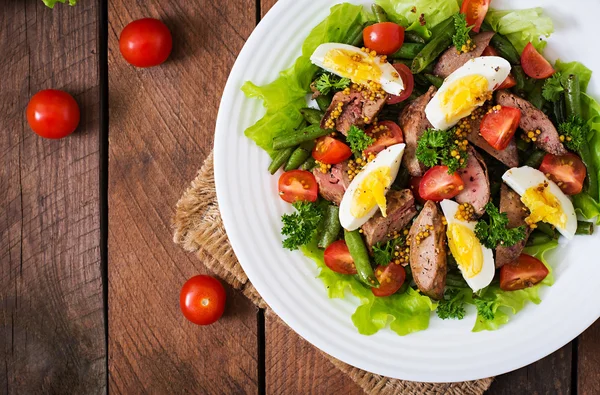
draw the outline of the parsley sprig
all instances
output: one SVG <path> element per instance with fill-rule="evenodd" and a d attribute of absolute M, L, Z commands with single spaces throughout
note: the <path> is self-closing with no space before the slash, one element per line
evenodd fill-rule
<path fill-rule="evenodd" d="M 445 291 L 444 298 L 439 303 L 436 312 L 439 318 L 444 319 L 455 319 L 462 320 L 465 314 L 466 292 L 470 292 L 469 289 L 449 288 Z"/>
<path fill-rule="evenodd" d="M 495 316 L 495 312 L 498 306 L 496 302 L 492 300 L 481 298 L 474 299 L 474 303 L 477 308 L 478 315 L 484 319 L 490 321 L 494 320 Z"/>
<path fill-rule="evenodd" d="M 351 84 L 351 80 L 347 78 L 341 78 L 331 74 L 323 73 L 315 82 L 315 86 L 320 93 L 325 95 L 329 94 L 331 90 L 341 90 L 346 88 Z"/>
<path fill-rule="evenodd" d="M 560 124 L 559 127 L 559 134 L 564 137 L 564 144 L 570 149 L 579 153 L 588 143 L 588 138 L 590 131 L 589 127 L 585 121 L 579 116 L 571 116 L 567 121 Z"/>
<path fill-rule="evenodd" d="M 315 233 L 323 217 L 323 212 L 315 203 L 307 202 L 297 202 L 292 205 L 298 211 L 292 214 L 284 214 L 282 217 L 283 226 L 281 232 L 283 236 L 288 236 L 283 242 L 283 247 L 292 250 L 298 249 L 301 246 L 308 244 Z"/>
<path fill-rule="evenodd" d="M 490 201 L 485 207 L 486 213 L 488 214 L 489 220 L 488 221 L 480 220 L 475 227 L 475 233 L 479 240 L 488 248 L 495 248 L 499 245 L 507 246 L 509 247 L 514 245 L 526 238 L 525 226 L 521 226 L 514 228 L 508 228 L 507 226 L 509 221 L 506 213 L 500 213 L 497 207 Z"/>
<path fill-rule="evenodd" d="M 457 170 L 466 166 L 467 162 L 467 151 L 461 148 L 456 142 L 455 130 L 446 131 L 427 129 L 418 140 L 416 155 L 418 160 L 428 167 L 432 167 L 440 163 L 448 167 L 449 175 L 457 171 Z"/>
<path fill-rule="evenodd" d="M 373 248 L 373 255 L 374 261 L 376 265 L 387 266 L 392 261 L 394 257 L 394 253 L 396 250 L 396 246 L 403 246 L 405 243 L 405 237 L 401 236 L 384 243 L 377 243 Z"/>
<path fill-rule="evenodd" d="M 459 52 L 466 52 L 470 51 L 469 39 L 471 39 L 469 34 L 473 27 L 467 25 L 466 15 L 462 13 L 458 13 L 453 16 L 454 20 L 455 32 L 452 39 L 453 40 L 453 44 Z"/>
<path fill-rule="evenodd" d="M 555 102 L 560 99 L 561 95 L 565 90 L 562 80 L 562 75 L 559 71 L 549 78 L 545 80 L 542 90 L 542 95 L 546 100 L 551 102 Z"/>
<path fill-rule="evenodd" d="M 374 140 L 369 136 L 361 129 L 353 125 L 352 125 L 347 135 L 346 140 L 350 146 L 351 150 L 357 157 L 361 156 L 363 151 L 373 144 Z"/>

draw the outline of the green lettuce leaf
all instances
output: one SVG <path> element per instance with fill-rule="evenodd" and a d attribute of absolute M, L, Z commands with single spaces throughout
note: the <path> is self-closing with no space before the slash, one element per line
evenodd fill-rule
<path fill-rule="evenodd" d="M 504 291 L 496 284 L 492 284 L 482 296 L 486 300 L 493 301 L 494 320 L 488 320 L 478 314 L 476 322 L 473 329 L 473 333 L 485 330 L 496 330 L 509 321 L 511 315 L 518 313 L 529 301 L 538 304 L 542 301 L 538 292 L 543 285 L 550 286 L 554 283 L 554 279 L 551 266 L 549 266 L 545 258 L 545 254 L 558 246 L 558 242 L 554 240 L 543 244 L 527 247 L 524 252 L 540 259 L 548 268 L 550 272 L 546 278 L 540 283 L 532 287 L 526 289 L 514 291 Z"/>
<path fill-rule="evenodd" d="M 359 298 L 361 303 L 352 316 L 352 321 L 360 333 L 366 335 L 372 335 L 385 327 L 390 321 L 390 329 L 400 335 L 405 335 L 428 328 L 431 313 L 438 306 L 428 297 L 423 295 L 409 287 L 405 293 L 390 296 L 381 298 L 375 297 L 371 291 L 353 276 L 338 274 L 329 269 L 323 261 L 323 251 L 318 248 L 314 239 L 310 244 L 301 248 L 304 254 L 315 262 L 321 271 L 318 276 L 326 287 L 330 298 L 343 298 L 347 291 Z"/>
<path fill-rule="evenodd" d="M 46 0 L 42 0 L 46 6 L 47 6 L 50 8 L 54 8 L 55 4 L 58 3 L 65 3 L 68 1 L 68 4 L 72 6 L 77 4 L 77 0 Z"/>
<path fill-rule="evenodd" d="M 455 0 L 376 0 L 375 2 L 384 8 L 390 20 L 395 22 L 403 26 L 407 27 L 418 21 L 420 14 L 424 14 L 427 27 L 431 29 L 443 21 L 460 11 L 459 1 Z M 413 8 L 417 11 L 412 13 Z"/>
<path fill-rule="evenodd" d="M 492 26 L 493 30 L 505 36 L 515 47 L 520 52 L 522 52 L 527 43 L 531 42 L 537 50 L 541 52 L 546 47 L 546 41 L 541 38 L 542 36 L 549 37 L 554 30 L 553 22 L 550 17 L 543 15 L 543 9 L 539 8 L 534 8 L 515 10 L 498 10 L 490 9 L 487 14 L 485 20 Z"/>
<path fill-rule="evenodd" d="M 582 64 L 578 62 L 564 62 L 560 60 L 557 60 L 554 67 L 557 72 L 560 72 L 564 75 L 576 74 L 579 78 L 581 92 L 586 92 L 589 83 L 592 75 L 592 71 Z"/>
<path fill-rule="evenodd" d="M 298 109 L 306 107 L 306 95 L 310 90 L 310 83 L 318 68 L 310 62 L 310 57 L 314 51 L 320 44 L 328 42 L 344 42 L 348 39 L 347 34 L 353 28 L 367 20 L 367 16 L 361 6 L 344 3 L 332 7 L 329 16 L 312 30 L 304 42 L 301 55 L 290 68 L 281 72 L 278 78 L 269 84 L 262 86 L 258 86 L 248 81 L 241 87 L 246 96 L 262 99 L 266 110 L 265 116 L 245 131 L 245 135 L 251 139 L 273 157 L 274 153 L 272 146 L 273 138 L 283 133 L 293 130 L 299 126 L 303 119 Z"/>

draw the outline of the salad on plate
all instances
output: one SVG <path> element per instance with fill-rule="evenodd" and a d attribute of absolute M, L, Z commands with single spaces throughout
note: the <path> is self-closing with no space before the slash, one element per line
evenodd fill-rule
<path fill-rule="evenodd" d="M 350 292 L 361 301 L 351 319 L 361 334 L 372 335 L 387 325 L 400 336 L 428 328 L 433 310 L 441 320 L 465 318 L 469 304 L 478 312 L 473 331 L 498 329 L 529 302 L 540 303 L 539 288 L 554 281 L 545 253 L 579 235 L 593 234 L 593 221 L 600 212 L 598 177 L 600 169 L 600 105 L 585 92 L 592 72 L 579 62 L 549 62 L 542 53 L 554 25 L 541 8 L 518 10 L 493 10 L 489 0 L 377 0 L 370 9 L 344 2 L 333 7 L 328 17 L 313 29 L 302 46 L 302 55 L 273 82 L 261 87 L 247 81 L 242 88 L 246 95 L 264 100 L 266 115 L 244 132 L 273 159 L 268 170 L 278 178 L 278 197 L 294 206 L 294 212 L 282 215 L 282 247 L 301 251 L 318 265 L 321 279 L 332 298 L 343 298 Z"/>

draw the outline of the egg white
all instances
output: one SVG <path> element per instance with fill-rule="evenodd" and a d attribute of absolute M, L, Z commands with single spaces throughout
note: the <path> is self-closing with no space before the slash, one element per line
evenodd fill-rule
<path fill-rule="evenodd" d="M 526 190 L 532 187 L 536 187 L 545 182 L 548 182 L 550 193 L 556 197 L 560 204 L 563 211 L 567 216 L 566 227 L 556 227 L 561 234 L 570 240 L 574 237 L 577 227 L 577 217 L 572 202 L 560 189 L 555 183 L 547 178 L 541 171 L 527 166 L 517 168 L 512 168 L 505 172 L 502 178 L 505 183 L 521 196 L 525 193 Z"/>
<path fill-rule="evenodd" d="M 437 129 L 446 130 L 454 126 L 463 118 L 471 114 L 476 108 L 482 106 L 483 102 L 473 108 L 469 111 L 451 119 L 447 119 L 442 107 L 440 99 L 451 85 L 456 81 L 463 78 L 474 75 L 479 75 L 485 78 L 488 83 L 488 91 L 491 92 L 507 78 L 511 70 L 511 66 L 509 62 L 501 57 L 493 56 L 485 56 L 472 59 L 448 76 L 444 81 L 442 85 L 426 107 L 425 111 L 428 121 Z"/>
<path fill-rule="evenodd" d="M 484 288 L 490 284 L 493 279 L 495 272 L 495 264 L 492 250 L 480 244 L 483 257 L 483 263 L 481 271 L 473 277 L 467 277 L 459 261 L 457 261 L 460 270 L 463 275 L 463 277 L 469 286 L 474 292 Z M 439 203 L 449 226 L 453 223 L 461 224 L 474 232 L 475 230 L 476 222 L 472 221 L 463 221 L 456 218 L 455 215 L 458 210 L 459 204 L 451 200 L 444 200 Z"/>
<path fill-rule="evenodd" d="M 370 162 L 364 168 L 352 181 L 345 192 L 340 205 L 339 219 L 343 228 L 350 231 L 357 229 L 370 219 L 380 208 L 376 205 L 361 218 L 354 217 L 351 212 L 351 208 L 355 192 L 368 174 L 383 166 L 390 168 L 391 185 L 394 181 L 398 173 L 405 147 L 405 143 L 393 145 L 382 151 Z M 389 185 L 385 192 L 386 195 L 389 190 Z"/>
<path fill-rule="evenodd" d="M 317 47 L 310 58 L 311 62 L 320 68 L 344 78 L 351 78 L 351 75 L 345 75 L 325 66 L 324 63 L 327 53 L 331 50 L 337 49 L 347 51 L 359 55 L 363 58 L 368 59 L 369 55 L 361 51 L 361 49 L 357 47 L 345 44 L 337 43 L 325 43 Z M 379 81 L 375 81 L 381 84 L 383 90 L 392 95 L 399 95 L 404 89 L 404 83 L 396 70 L 389 62 L 381 62 L 381 57 L 376 55 L 374 64 L 380 68 L 382 74 Z"/>

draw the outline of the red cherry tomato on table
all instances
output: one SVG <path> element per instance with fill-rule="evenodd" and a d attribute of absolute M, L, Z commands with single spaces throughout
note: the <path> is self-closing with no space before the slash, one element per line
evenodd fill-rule
<path fill-rule="evenodd" d="M 199 275 L 189 279 L 183 286 L 180 293 L 180 307 L 185 317 L 190 321 L 198 325 L 209 325 L 217 321 L 222 315 L 225 308 L 226 294 L 223 286 L 220 281 L 210 276 L 204 275 Z"/>
<path fill-rule="evenodd" d="M 542 281 L 547 276 L 549 272 L 546 266 L 541 261 L 536 258 L 526 254 L 521 254 L 518 259 L 514 264 L 505 264 L 500 271 L 500 289 L 507 291 L 514 291 L 530 287 Z"/>
<path fill-rule="evenodd" d="M 460 193 L 464 188 L 464 184 L 461 178 L 456 172 L 452 174 L 448 174 L 448 166 L 437 165 L 428 170 L 423 177 L 419 186 L 419 194 L 423 199 L 438 202 L 447 199 L 451 199 Z"/>
<path fill-rule="evenodd" d="M 412 192 L 414 197 L 416 201 L 422 205 L 426 204 L 426 200 L 421 197 L 419 193 L 419 189 L 421 181 L 423 177 L 411 177 L 409 181 L 409 187 Z"/>
<path fill-rule="evenodd" d="M 391 121 L 382 121 L 375 126 L 370 128 L 369 132 L 372 136 L 375 142 L 365 150 L 366 154 L 372 153 L 374 155 L 393 145 L 405 142 L 404 141 L 403 134 L 401 128 L 395 123 Z M 374 131 L 376 127 L 377 131 Z"/>
<path fill-rule="evenodd" d="M 516 108 L 503 106 L 498 110 L 494 110 L 490 113 L 486 114 L 482 120 L 480 128 L 480 134 L 492 147 L 498 150 L 503 150 L 507 148 L 517 129 L 521 118 L 521 111 Z"/>
<path fill-rule="evenodd" d="M 354 261 L 344 240 L 338 240 L 329 245 L 324 252 L 324 261 L 327 267 L 328 267 L 333 271 L 337 273 L 351 275 L 357 274 L 357 272 Z"/>
<path fill-rule="evenodd" d="M 299 201 L 303 201 L 316 202 L 318 195 L 318 186 L 315 177 L 311 172 L 303 170 L 293 170 L 284 173 L 280 176 L 278 184 L 279 194 L 282 199 L 287 202 L 292 203 Z"/>
<path fill-rule="evenodd" d="M 127 62 L 134 66 L 142 68 L 156 66 L 161 64 L 167 59 L 171 52 L 172 48 L 172 38 L 171 33 L 166 25 L 162 22 L 156 19 L 150 18 L 144 18 L 129 23 L 123 30 L 120 36 L 119 43 L 120 51 Z"/>
<path fill-rule="evenodd" d="M 517 82 L 515 78 L 514 78 L 512 74 L 509 74 L 507 78 L 497 87 L 494 89 L 508 89 L 513 87 L 516 86 Z M 482 56 L 499 56 L 498 52 L 491 46 L 487 46 L 489 47 L 486 47 L 482 54 Z"/>
<path fill-rule="evenodd" d="M 318 139 L 312 153 L 314 159 L 322 163 L 333 165 L 344 161 L 352 155 L 351 149 L 344 143 L 330 136 L 325 136 Z"/>
<path fill-rule="evenodd" d="M 390 95 L 386 100 L 386 103 L 391 105 L 399 103 L 409 98 L 413 91 L 414 87 L 414 77 L 410 69 L 405 64 L 401 63 L 392 64 L 399 74 L 402 79 L 404 85 L 404 89 L 399 96 Z"/>
<path fill-rule="evenodd" d="M 554 69 L 551 65 L 535 48 L 531 43 L 528 43 L 521 56 L 521 63 L 524 73 L 533 79 L 544 79 L 549 77 L 555 73 Z"/>
<path fill-rule="evenodd" d="M 490 0 L 464 0 L 462 4 L 460 12 L 465 14 L 468 26 L 473 26 L 473 32 L 479 32 L 484 19 L 487 13 L 490 4 Z"/>
<path fill-rule="evenodd" d="M 376 277 L 380 284 L 379 288 L 371 288 L 373 294 L 378 297 L 384 297 L 389 296 L 397 292 L 402 286 L 406 278 L 406 273 L 404 267 L 398 264 L 391 263 L 386 266 L 377 266 L 374 271 Z"/>
<path fill-rule="evenodd" d="M 389 55 L 394 53 L 400 49 L 404 41 L 404 28 L 393 22 L 382 22 L 366 27 L 363 31 L 363 38 L 365 46 L 381 55 Z"/>
<path fill-rule="evenodd" d="M 587 171 L 586 166 L 578 156 L 572 153 L 568 153 L 561 156 L 546 154 L 540 166 L 539 170 L 548 176 L 552 181 L 556 183 L 563 192 L 568 195 L 574 195 L 580 193 L 582 190 Z"/>
<path fill-rule="evenodd" d="M 50 89 L 37 92 L 29 101 L 26 111 L 27 120 L 29 125 L 34 132 L 42 137 L 52 139 L 59 139 L 67 136 L 74 132 L 78 125 L 80 120 L 80 111 L 77 103 L 71 95 L 63 91 Z"/>

